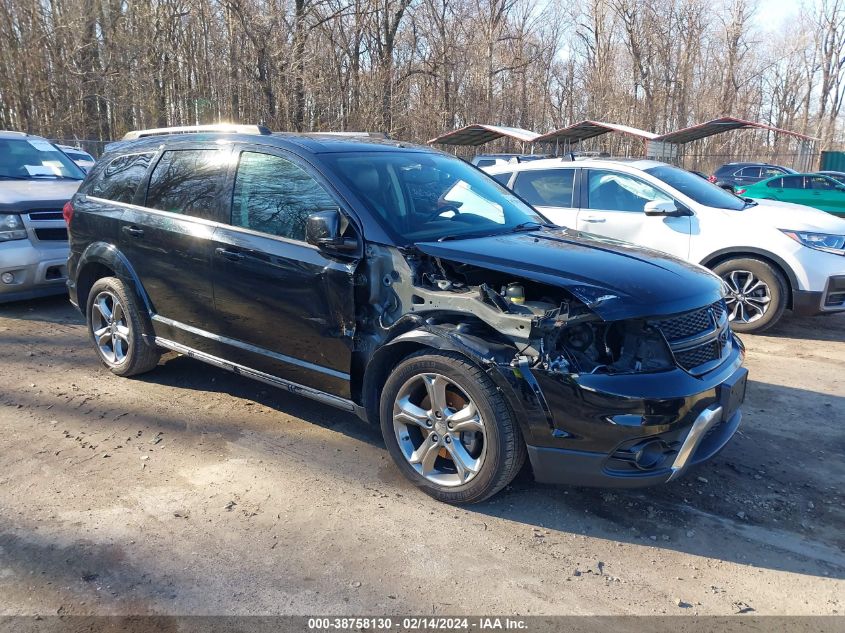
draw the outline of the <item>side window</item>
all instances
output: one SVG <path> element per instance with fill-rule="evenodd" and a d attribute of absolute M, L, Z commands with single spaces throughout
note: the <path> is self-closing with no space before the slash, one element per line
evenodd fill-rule
<path fill-rule="evenodd" d="M 477 161 L 476 166 L 480 168 L 492 166 L 496 164 L 496 159 L 490 158 L 484 158 Z"/>
<path fill-rule="evenodd" d="M 550 169 L 548 170 L 528 170 L 518 173 L 514 187 L 514 191 L 533 206 L 548 206 L 569 208 L 573 206 L 573 189 L 575 169 Z"/>
<path fill-rule="evenodd" d="M 815 190 L 832 190 L 834 186 L 833 182 L 824 177 L 818 176 L 812 177 L 807 177 L 808 184 L 808 188 Z"/>
<path fill-rule="evenodd" d="M 506 172 L 502 173 L 491 175 L 496 181 L 505 186 L 507 185 L 513 172 Z"/>
<path fill-rule="evenodd" d="M 737 175 L 742 177 L 759 178 L 761 174 L 761 167 L 745 167 L 736 174 Z"/>
<path fill-rule="evenodd" d="M 650 201 L 673 202 L 672 198 L 640 179 L 629 175 L 601 170 L 590 170 L 588 176 L 588 208 L 598 210 L 605 210 L 639 212 L 643 212 L 645 204 Z"/>
<path fill-rule="evenodd" d="M 761 176 L 764 178 L 767 178 L 784 174 L 785 172 L 781 169 L 773 167 L 762 168 Z"/>
<path fill-rule="evenodd" d="M 783 183 L 783 188 L 790 189 L 804 189 L 803 181 L 803 177 L 799 176 L 789 176 L 782 179 Z"/>
<path fill-rule="evenodd" d="M 767 183 L 767 187 L 770 188 L 782 188 L 783 186 L 783 179 L 781 178 L 775 178 Z"/>
<path fill-rule="evenodd" d="M 273 235 L 301 241 L 305 241 L 305 229 L 307 216 L 317 211 L 338 208 L 337 204 L 324 188 L 306 172 L 290 160 L 274 155 L 252 152 L 242 152 L 240 159 L 234 188 L 231 224 Z"/>
<path fill-rule="evenodd" d="M 228 150 L 208 149 L 210 150 L 178 150 L 166 151 L 152 172 L 146 198 L 146 206 L 155 209 L 189 215 L 194 217 L 216 220 L 215 215 L 226 172 L 226 165 L 229 154 Z"/>
<path fill-rule="evenodd" d="M 105 168 L 100 171 L 90 189 L 87 193 L 92 196 L 118 202 L 128 203 L 132 201 L 155 153 L 143 153 L 120 156 L 111 161 Z"/>

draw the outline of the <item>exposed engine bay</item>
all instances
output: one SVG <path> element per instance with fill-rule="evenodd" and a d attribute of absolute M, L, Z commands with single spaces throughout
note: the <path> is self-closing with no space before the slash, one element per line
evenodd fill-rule
<path fill-rule="evenodd" d="M 659 328 L 642 319 L 606 322 L 564 289 L 468 264 L 463 264 L 414 252 L 403 253 L 390 247 L 368 246 L 367 278 L 359 285 L 370 293 L 366 301 L 360 302 L 375 313 L 358 321 L 370 324 L 366 329 L 386 333 L 402 319 L 414 314 L 420 320 L 461 323 L 477 323 L 487 337 L 516 347 L 514 363 L 526 358 L 530 366 L 557 373 L 627 373 L 665 370 L 674 366 L 671 351 Z"/>

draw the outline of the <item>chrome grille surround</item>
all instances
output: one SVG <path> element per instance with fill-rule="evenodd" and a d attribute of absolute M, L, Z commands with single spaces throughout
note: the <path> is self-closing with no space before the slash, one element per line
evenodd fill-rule
<path fill-rule="evenodd" d="M 663 319 L 656 320 L 652 323 L 662 332 L 678 365 L 693 375 L 701 375 L 720 365 L 729 355 L 731 347 L 731 336 L 726 305 L 722 299 L 710 305 L 700 309 Z"/>

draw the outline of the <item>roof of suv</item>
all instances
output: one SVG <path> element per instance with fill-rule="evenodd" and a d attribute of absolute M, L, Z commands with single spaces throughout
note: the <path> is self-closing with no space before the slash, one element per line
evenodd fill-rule
<path fill-rule="evenodd" d="M 221 140 L 225 141 L 282 147 L 294 146 L 315 154 L 332 153 L 405 150 L 430 153 L 443 153 L 429 147 L 401 141 L 375 137 L 336 135 L 315 133 L 300 134 L 296 133 L 253 134 L 212 132 L 192 132 L 190 133 L 150 136 L 132 140 L 118 141 L 107 146 L 106 150 L 110 152 L 117 150 L 152 148 Z"/>
<path fill-rule="evenodd" d="M 5 139 L 31 139 L 48 140 L 43 137 L 22 132 L 10 130 L 0 130 L 0 138 Z"/>
<path fill-rule="evenodd" d="M 627 166 L 635 169 L 644 170 L 654 167 L 666 165 L 664 163 L 648 159 L 636 158 L 586 158 L 573 161 L 565 157 L 536 160 L 523 163 L 512 163 L 484 168 L 488 173 L 495 174 L 506 172 L 566 167 L 592 167 L 596 168 L 614 166 Z"/>

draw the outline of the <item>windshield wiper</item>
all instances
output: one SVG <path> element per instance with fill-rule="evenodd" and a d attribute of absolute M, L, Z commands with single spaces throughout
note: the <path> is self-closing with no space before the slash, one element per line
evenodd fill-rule
<path fill-rule="evenodd" d="M 0 175 L 0 179 L 15 180 L 27 180 L 30 178 L 28 177 L 23 176 L 7 175 Z"/>
<path fill-rule="evenodd" d="M 740 198 L 743 200 L 744 204 L 743 209 L 750 207 L 757 206 L 758 204 L 759 203 L 754 200 L 749 198 Z"/>
<path fill-rule="evenodd" d="M 439 242 L 463 239 L 469 239 L 494 236 L 507 235 L 515 232 L 532 231 L 542 228 L 561 228 L 556 225 L 541 223 L 533 221 L 527 221 L 506 229 L 498 231 L 473 232 L 469 233 L 444 235 L 436 240 Z"/>
<path fill-rule="evenodd" d="M 543 223 L 532 221 L 526 221 L 515 226 L 510 229 L 510 232 L 525 231 L 529 231 L 536 230 L 542 228 L 560 228 L 553 224 L 547 223 Z"/>

